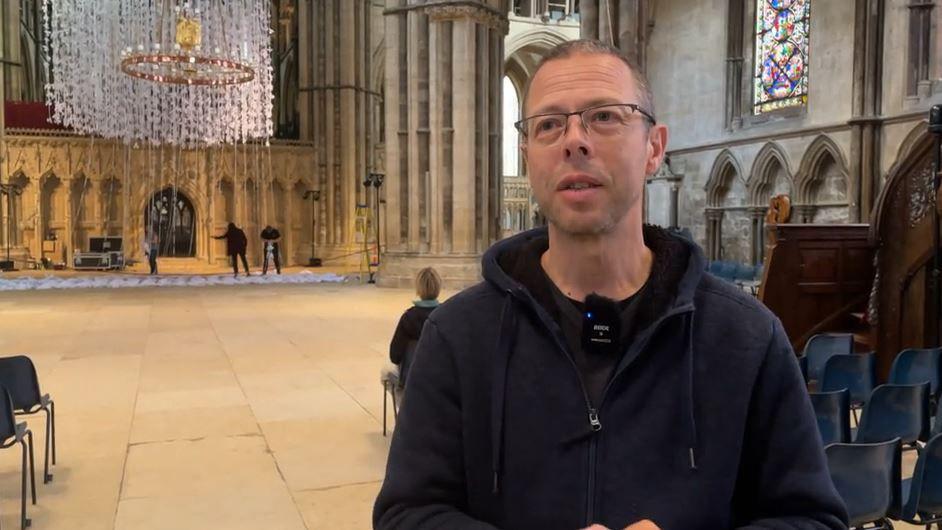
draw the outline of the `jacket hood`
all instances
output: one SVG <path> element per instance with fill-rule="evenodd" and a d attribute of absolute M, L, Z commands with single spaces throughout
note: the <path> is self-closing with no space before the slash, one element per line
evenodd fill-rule
<path fill-rule="evenodd" d="M 526 247 L 548 241 L 548 230 L 545 226 L 526 231 L 495 243 L 485 253 L 482 260 L 482 273 L 485 281 L 501 292 L 519 292 L 525 288 L 512 274 L 512 270 L 507 270 L 517 254 L 524 252 Z M 692 241 L 662 228 L 651 225 L 644 225 L 644 238 L 647 243 L 653 240 L 665 240 L 681 244 L 686 251 L 688 258 L 687 265 L 680 280 L 676 286 L 676 295 L 672 303 L 667 309 L 684 306 L 691 304 L 697 287 L 708 263 L 701 249 Z"/>

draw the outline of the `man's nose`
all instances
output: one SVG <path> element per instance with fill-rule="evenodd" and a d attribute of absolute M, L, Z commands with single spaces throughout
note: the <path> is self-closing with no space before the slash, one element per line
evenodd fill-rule
<path fill-rule="evenodd" d="M 569 117 L 566 128 L 564 132 L 563 143 L 566 158 L 589 158 L 592 154 L 592 148 L 588 136 L 588 132 L 584 126 L 582 118 L 578 113 Z"/>

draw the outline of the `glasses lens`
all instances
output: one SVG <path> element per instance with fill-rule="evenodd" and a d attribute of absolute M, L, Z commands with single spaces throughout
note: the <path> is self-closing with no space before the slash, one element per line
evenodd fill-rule
<path fill-rule="evenodd" d="M 565 126 L 566 116 L 562 115 L 547 115 L 531 118 L 528 122 L 529 129 L 528 133 L 534 140 L 542 142 L 552 142 L 561 135 Z"/>
<path fill-rule="evenodd" d="M 587 126 L 591 131 L 600 135 L 608 135 L 615 134 L 623 130 L 624 126 L 628 124 L 633 113 L 633 108 L 622 105 L 611 105 L 590 109 L 584 112 L 584 119 Z"/>

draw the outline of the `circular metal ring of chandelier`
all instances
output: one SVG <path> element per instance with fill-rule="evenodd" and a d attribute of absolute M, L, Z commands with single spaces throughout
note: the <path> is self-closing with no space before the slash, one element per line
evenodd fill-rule
<path fill-rule="evenodd" d="M 255 70 L 248 65 L 225 59 L 195 55 L 173 54 L 134 54 L 124 58 L 121 63 L 122 72 L 133 77 L 158 83 L 183 85 L 218 86 L 236 85 L 252 81 L 255 77 Z M 150 72 L 146 69 L 155 67 L 156 71 Z"/>

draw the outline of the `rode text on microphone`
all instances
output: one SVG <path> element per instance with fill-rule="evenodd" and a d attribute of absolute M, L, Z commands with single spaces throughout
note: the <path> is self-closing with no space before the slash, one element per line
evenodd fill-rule
<path fill-rule="evenodd" d="M 582 339 L 583 350 L 590 353 L 603 354 L 617 353 L 620 341 L 620 326 L 621 322 L 619 306 L 614 300 L 592 293 L 585 298 L 585 310 L 583 314 Z"/>

